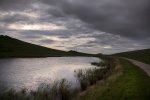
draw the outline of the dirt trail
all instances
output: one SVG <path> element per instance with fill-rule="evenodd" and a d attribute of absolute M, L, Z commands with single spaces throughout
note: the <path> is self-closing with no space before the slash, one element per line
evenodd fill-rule
<path fill-rule="evenodd" d="M 129 61 L 135 65 L 139 67 L 145 71 L 148 75 L 150 78 L 150 65 L 146 64 L 136 60 L 125 58 L 123 58 Z"/>

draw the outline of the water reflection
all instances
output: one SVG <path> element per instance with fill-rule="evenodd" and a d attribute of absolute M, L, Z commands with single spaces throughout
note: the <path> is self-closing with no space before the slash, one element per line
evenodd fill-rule
<path fill-rule="evenodd" d="M 33 89 L 37 88 L 38 85 L 44 82 L 45 83 L 50 83 L 54 81 L 55 80 L 59 80 L 63 78 L 64 78 L 71 82 L 73 86 L 76 86 L 77 84 L 76 78 L 74 76 L 74 70 L 95 67 L 91 65 L 91 62 L 98 62 L 99 60 L 98 58 L 90 57 L 52 57 L 50 58 L 27 58 L 9 59 L 1 59 L 0 62 L 0 87 L 5 87 L 10 88 L 12 87 L 16 89 L 24 88 Z"/>

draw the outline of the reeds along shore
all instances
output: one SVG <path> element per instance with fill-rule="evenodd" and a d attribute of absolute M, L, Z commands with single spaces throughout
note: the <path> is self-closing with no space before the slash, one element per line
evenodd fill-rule
<path fill-rule="evenodd" d="M 70 100 L 71 96 L 71 86 L 70 82 L 69 82 L 65 79 L 60 80 L 62 81 L 55 81 L 53 84 L 49 85 L 44 84 L 44 83 L 40 85 L 36 91 L 29 91 L 26 89 L 22 89 L 22 90 L 17 92 L 16 90 L 12 89 L 11 89 L 8 91 L 2 94 L 1 93 L 0 100 Z"/>
<path fill-rule="evenodd" d="M 71 87 L 71 83 L 69 82 L 65 79 L 59 80 L 61 81 L 56 81 L 52 84 L 49 85 L 43 84 L 42 83 L 36 91 L 29 91 L 26 89 L 22 89 L 22 90 L 18 92 L 13 89 L 11 89 L 8 91 L 2 94 L 1 93 L 0 100 L 71 100 L 71 98 L 72 98 L 81 91 L 82 91 L 86 90 L 88 86 L 90 86 L 94 84 L 98 81 L 100 80 L 104 80 L 109 76 L 110 76 L 112 72 L 115 67 L 115 59 L 111 57 L 105 57 L 102 62 L 98 63 L 93 63 L 93 65 L 99 66 L 94 68 L 85 70 L 79 70 L 75 71 L 75 75 L 80 84 L 81 90 L 79 91 L 76 89 Z M 102 67 L 99 67 L 100 66 Z"/>
<path fill-rule="evenodd" d="M 89 69 L 83 70 L 82 69 L 75 71 L 75 74 L 80 84 L 81 89 L 82 91 L 86 90 L 88 86 L 95 84 L 97 81 L 106 79 L 109 75 L 111 75 L 112 72 L 116 65 L 115 63 L 115 59 L 110 57 L 107 57 L 103 59 L 104 60 L 98 63 L 90 63 L 93 65 L 97 66 L 97 67 Z"/>

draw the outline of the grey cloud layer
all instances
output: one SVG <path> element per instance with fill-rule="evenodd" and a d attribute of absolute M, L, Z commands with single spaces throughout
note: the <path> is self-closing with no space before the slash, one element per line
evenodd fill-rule
<path fill-rule="evenodd" d="M 103 53 L 111 53 L 136 49 L 149 48 L 150 38 L 150 0 L 135 0 L 137 1 L 129 0 L 0 0 L 0 34 L 9 35 L 30 42 L 50 47 L 54 47 L 54 48 L 70 50 L 70 49 L 77 50 L 85 52 L 96 53 L 102 52 Z M 17 30 L 11 29 L 7 26 L 14 24 L 13 25 L 19 24 L 34 25 L 53 24 L 57 26 L 63 26 L 67 29 L 61 30 L 63 29 L 51 30 L 44 30 L 40 29 L 36 30 Z"/>
<path fill-rule="evenodd" d="M 150 1 L 148 0 L 138 0 L 134 1 L 128 0 L 39 0 L 50 6 L 50 9 L 46 12 L 56 17 L 59 17 L 72 15 L 77 17 L 91 26 L 98 30 L 120 35 L 129 37 L 134 38 L 144 38 L 148 36 L 150 36 L 150 9 Z M 36 0 L 1 0 L 0 3 L 0 8 L 4 10 L 7 9 L 19 9 L 30 6 L 33 2 L 40 2 Z"/>
<path fill-rule="evenodd" d="M 46 2 L 44 3 L 48 3 L 51 5 L 55 5 L 62 10 L 63 8 L 64 13 L 71 15 L 73 15 L 77 17 L 83 21 L 87 23 L 93 27 L 99 30 L 111 33 L 129 37 L 134 38 L 144 38 L 148 36 L 150 36 L 150 13 L 150 1 L 148 0 L 138 0 L 134 1 L 128 0 L 60 0 L 62 1 L 54 0 L 42 0 Z"/>

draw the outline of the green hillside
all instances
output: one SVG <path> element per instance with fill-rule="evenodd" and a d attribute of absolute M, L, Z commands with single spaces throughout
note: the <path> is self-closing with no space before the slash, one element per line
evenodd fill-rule
<path fill-rule="evenodd" d="M 142 49 L 144 50 L 140 50 L 134 51 L 126 52 L 115 54 L 114 55 L 116 56 L 129 58 L 137 60 L 145 63 L 150 64 L 150 49 Z"/>
<path fill-rule="evenodd" d="M 6 36 L 0 35 L 0 58 L 4 58 L 17 57 L 53 57 L 58 56 L 56 57 L 61 56 L 92 56 L 89 54 L 81 53 L 73 51 L 66 52 L 66 51 L 57 50 L 44 47 L 29 43 L 21 41 L 22 40 L 15 39 L 8 36 Z"/>
<path fill-rule="evenodd" d="M 150 77 L 142 70 L 138 67 L 134 65 L 128 61 L 123 59 L 120 59 L 119 61 L 121 65 L 119 70 L 115 71 L 110 78 L 109 78 L 104 81 L 97 83 L 94 87 L 90 88 L 82 95 L 81 96 L 79 100 L 150 100 Z"/>

